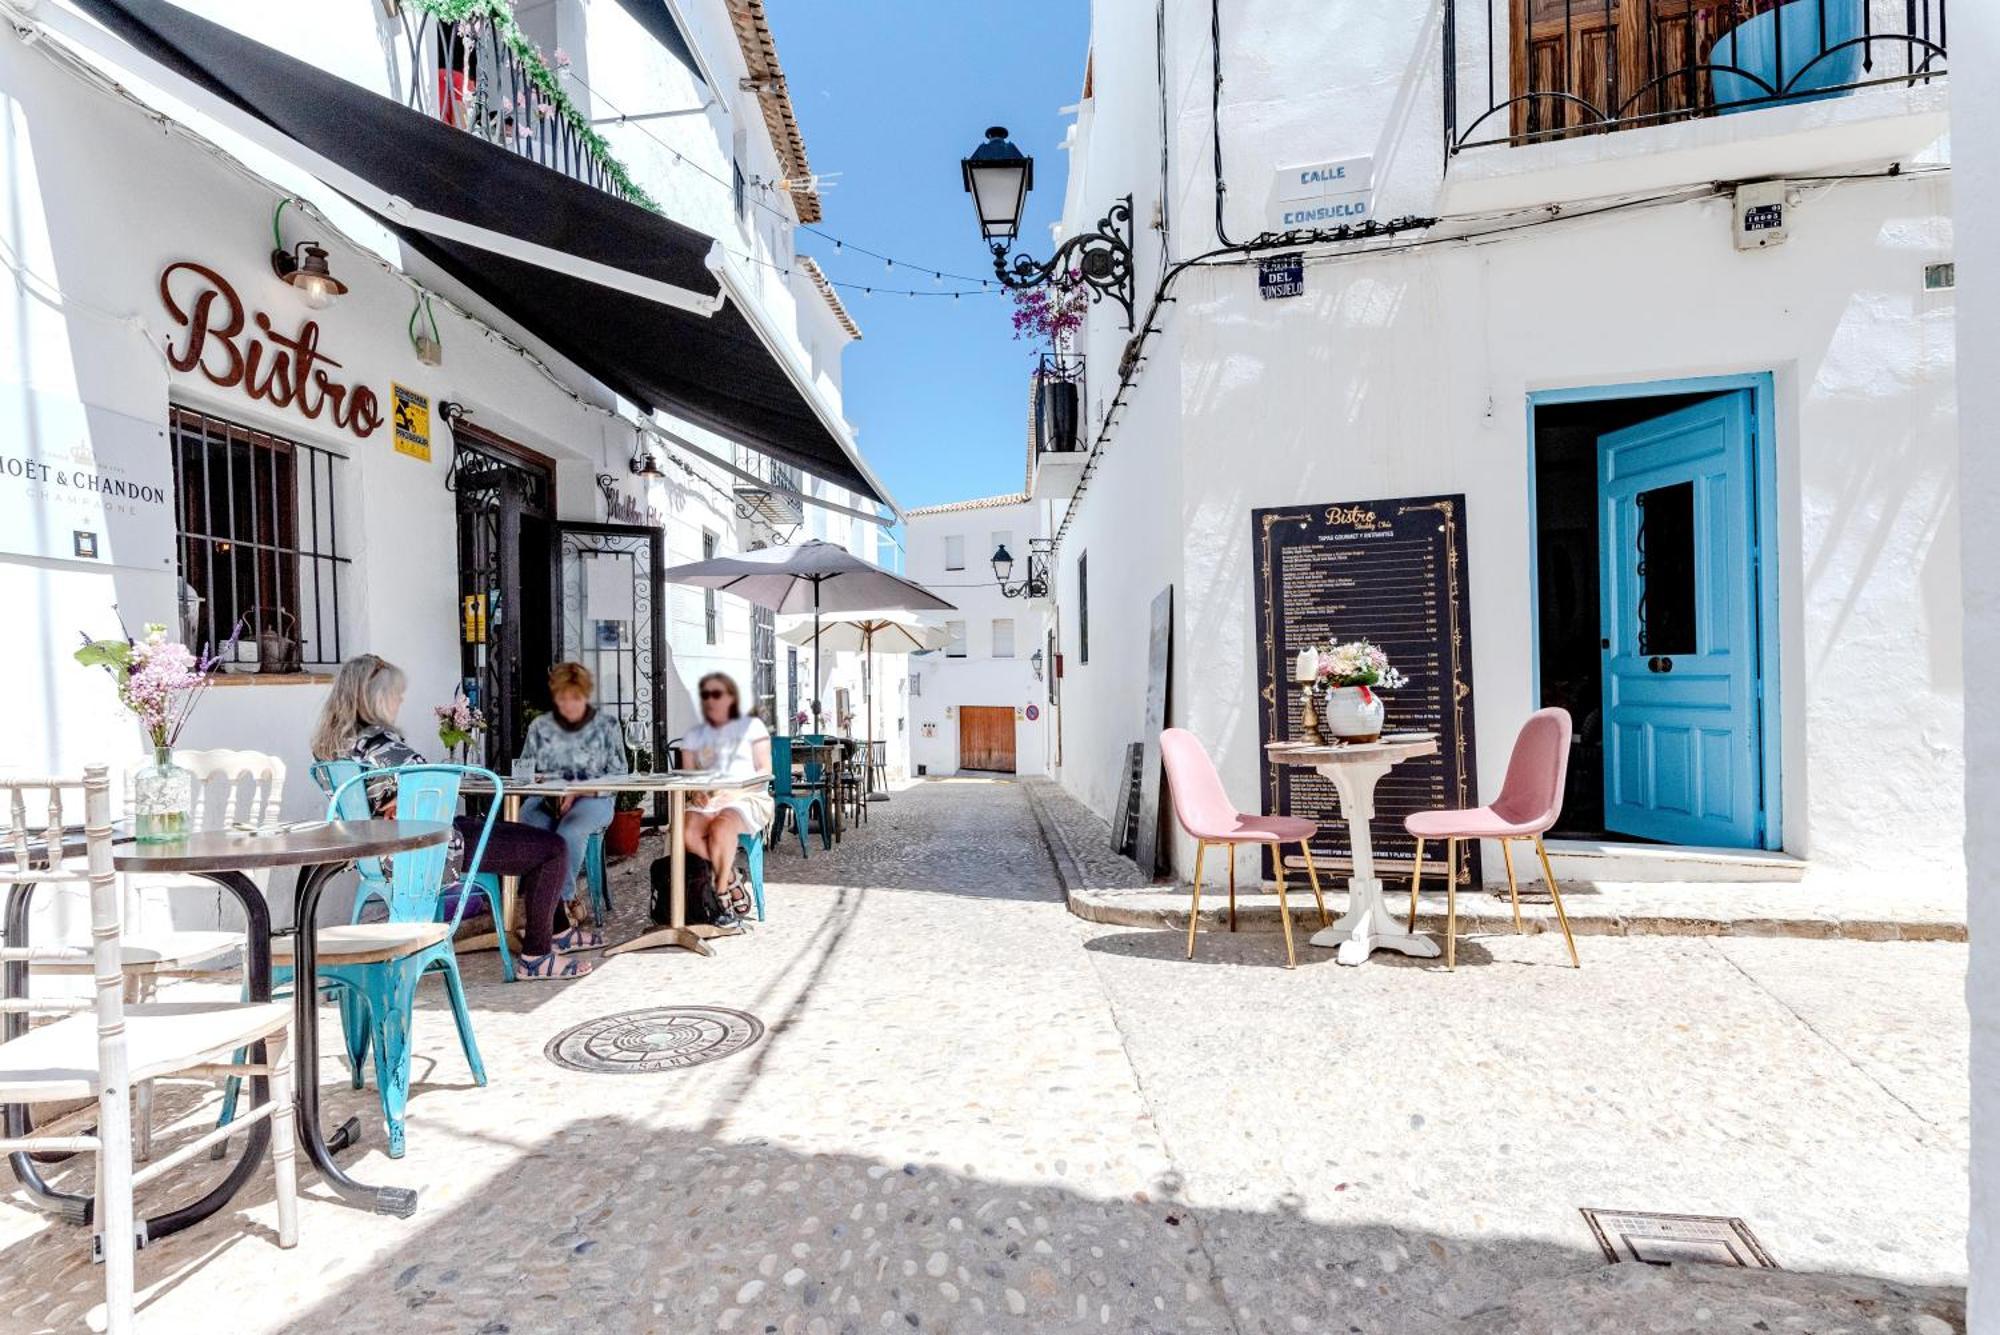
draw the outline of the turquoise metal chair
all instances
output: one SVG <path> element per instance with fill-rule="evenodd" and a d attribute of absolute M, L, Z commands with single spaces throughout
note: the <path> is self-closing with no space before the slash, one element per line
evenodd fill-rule
<path fill-rule="evenodd" d="M 600 926 L 608 921 L 612 906 L 605 861 L 605 832 L 600 830 L 592 833 L 586 843 L 584 867 L 587 885 L 591 900 L 593 914 Z"/>
<path fill-rule="evenodd" d="M 346 793 L 336 811 L 330 803 L 329 818 L 358 821 L 370 819 L 372 815 L 364 786 L 345 787 L 364 770 L 360 763 L 349 758 L 315 762 L 308 772 L 318 788 L 331 799 L 337 793 Z M 389 901 L 389 882 L 378 858 L 359 859 L 354 866 L 359 879 L 350 920 L 351 924 L 361 922 L 364 910 L 371 899 L 380 899 L 386 906 Z"/>
<path fill-rule="evenodd" d="M 464 1053 L 476 1083 L 484 1087 L 487 1078 L 471 1024 L 452 940 L 467 905 L 500 803 L 502 779 L 490 770 L 469 766 L 422 764 L 354 774 L 339 784 L 329 802 L 328 819 L 344 819 L 356 792 L 366 808 L 366 782 L 394 775 L 398 819 L 450 823 L 457 811 L 460 786 L 467 775 L 480 776 L 493 785 L 494 798 L 466 864 L 466 880 L 448 893 L 442 881 L 449 851 L 447 843 L 392 855 L 385 896 L 392 922 L 449 922 L 443 941 L 388 960 L 348 965 L 331 959 L 318 964 L 318 985 L 331 989 L 339 1002 L 353 1088 L 363 1087 L 362 1064 L 372 1050 L 391 1158 L 403 1156 L 415 993 L 425 973 L 442 973 Z M 231 1082 L 219 1124 L 232 1120 L 237 1087 Z M 292 983 L 290 966 L 274 966 L 274 984 Z M 442 911 L 448 899 L 453 902 L 448 916 Z"/>
<path fill-rule="evenodd" d="M 765 918 L 764 885 L 764 864 L 765 842 L 762 832 L 746 832 L 739 835 L 739 846 L 744 850 L 747 859 L 757 919 L 761 923 Z"/>
<path fill-rule="evenodd" d="M 776 811 L 772 833 L 774 838 L 781 834 L 786 816 L 790 817 L 801 847 L 802 857 L 808 856 L 807 829 L 810 815 L 816 808 L 820 816 L 820 831 L 824 850 L 832 847 L 829 811 L 819 791 L 795 791 L 792 773 L 792 738 L 778 736 L 772 738 L 773 760 L 773 795 Z"/>

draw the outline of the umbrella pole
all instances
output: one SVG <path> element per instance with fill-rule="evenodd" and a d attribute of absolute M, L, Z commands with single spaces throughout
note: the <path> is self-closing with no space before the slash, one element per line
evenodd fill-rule
<path fill-rule="evenodd" d="M 874 741 L 872 703 L 873 665 L 873 638 L 874 632 L 872 622 L 864 634 L 864 643 L 866 662 L 866 674 L 864 680 L 864 693 L 867 719 L 863 757 L 865 800 L 872 802 L 887 800 L 887 794 L 875 792 L 872 788 L 873 778 L 873 747 Z"/>
<path fill-rule="evenodd" d="M 816 578 L 813 583 L 814 595 L 814 628 L 812 709 L 815 734 L 823 734 L 821 702 L 821 686 L 820 637 L 821 633 L 820 614 L 820 583 Z"/>

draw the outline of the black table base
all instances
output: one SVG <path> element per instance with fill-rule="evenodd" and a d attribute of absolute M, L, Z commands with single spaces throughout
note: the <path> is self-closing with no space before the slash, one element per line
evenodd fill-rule
<path fill-rule="evenodd" d="M 324 886 L 347 862 L 301 867 L 297 880 L 294 923 L 305 925 L 295 939 L 293 1056 L 297 1137 L 308 1159 L 341 1199 L 382 1214 L 407 1218 L 416 1210 L 417 1192 L 406 1188 L 368 1186 L 352 1179 L 332 1157 L 360 1141 L 359 1118 L 349 1118 L 329 1137 L 321 1135 L 317 987 L 299 982 L 316 978 L 317 950 L 312 925 Z M 244 1152 L 219 1184 L 196 1201 L 143 1221 L 138 1228 L 140 1246 L 184 1229 L 217 1213 L 247 1181 L 270 1148 L 270 1121 L 262 1118 L 247 1131 Z M 271 931 L 268 906 L 254 883 L 241 872 L 191 873 L 229 890 L 243 906 L 246 919 L 246 973 L 250 1000 L 269 1001 L 272 995 Z M 94 1217 L 94 1199 L 54 1188 L 43 1178 L 31 1152 L 17 1152 L 8 1157 L 15 1176 L 40 1204 L 74 1222 L 90 1225 Z M 5 907 L 6 941 L 24 943 L 28 940 L 28 914 L 35 883 L 20 883 L 10 888 Z M 27 996 L 28 964 L 12 960 L 5 964 L 0 995 L 15 998 Z M 8 1136 L 25 1136 L 33 1129 L 27 1105 L 5 1105 L 4 1122 Z M 27 1016 L 7 1012 L 0 1035 L 11 1039 L 26 1031 Z M 263 1106 L 270 1096 L 266 1076 L 250 1077 L 251 1107 Z M 254 1047 L 254 1061 L 265 1061 L 264 1044 Z"/>

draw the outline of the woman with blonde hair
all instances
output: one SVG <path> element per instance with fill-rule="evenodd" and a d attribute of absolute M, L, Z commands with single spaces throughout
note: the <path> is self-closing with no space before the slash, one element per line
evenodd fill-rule
<path fill-rule="evenodd" d="M 735 780 L 771 775 L 771 738 L 767 726 L 754 715 L 743 715 L 736 682 L 724 672 L 711 672 L 701 678 L 697 686 L 703 721 L 681 738 L 684 761 L 690 769 L 717 772 Z M 747 831 L 767 829 L 775 809 L 767 788 L 717 792 L 689 809 L 685 817 L 683 848 L 710 863 L 721 903 L 740 916 L 751 911 L 750 896 L 736 881 L 735 870 L 739 836 Z"/>
<path fill-rule="evenodd" d="M 589 780 L 625 771 L 629 764 L 619 723 L 591 702 L 595 679 L 581 663 L 562 661 L 549 670 L 548 681 L 554 710 L 533 719 L 527 731 L 521 756 L 539 773 L 571 780 Z M 521 821 L 539 828 L 552 829 L 565 841 L 569 855 L 564 896 L 574 900 L 577 872 L 582 868 L 589 838 L 609 826 L 615 806 L 612 796 L 598 795 L 536 798 L 522 807 Z"/>
<path fill-rule="evenodd" d="M 594 967 L 574 954 L 601 946 L 601 937 L 573 928 L 556 934 L 556 915 L 561 914 L 568 849 L 556 833 L 517 822 L 495 821 L 485 847 L 480 870 L 520 878 L 527 902 L 523 951 L 516 959 L 516 977 L 544 980 L 581 977 Z M 312 737 L 312 752 L 320 760 L 351 759 L 367 770 L 426 763 L 425 758 L 408 743 L 396 722 L 406 692 L 406 677 L 399 668 L 374 654 L 361 654 L 344 662 L 339 670 Z M 463 816 L 456 818 L 447 878 L 458 876 L 466 841 L 476 841 L 484 819 Z M 371 810 L 379 818 L 394 817 L 396 788 L 393 778 L 387 774 L 366 781 Z"/>

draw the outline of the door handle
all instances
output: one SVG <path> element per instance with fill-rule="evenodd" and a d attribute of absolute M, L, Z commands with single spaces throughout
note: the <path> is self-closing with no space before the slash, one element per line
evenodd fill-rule
<path fill-rule="evenodd" d="M 1670 673 L 1673 668 L 1673 661 L 1670 657 L 1656 656 L 1648 660 L 1649 671 L 1656 673 Z"/>

